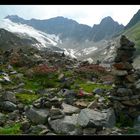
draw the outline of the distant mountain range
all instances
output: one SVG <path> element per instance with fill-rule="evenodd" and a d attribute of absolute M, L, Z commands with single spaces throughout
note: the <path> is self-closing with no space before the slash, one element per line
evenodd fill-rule
<path fill-rule="evenodd" d="M 4 18 L 9 19 L 14 22 L 17 23 L 25 24 L 31 26 L 36 29 L 44 32 L 50 34 L 54 34 L 59 36 L 61 40 L 66 41 L 64 40 L 68 40 L 83 41 L 88 40 L 96 42 L 104 39 L 108 39 L 110 38 L 124 29 L 124 26 L 115 21 L 110 17 L 106 17 L 97 25 L 92 26 L 94 27 L 87 26 L 89 25 L 80 24 L 74 20 L 62 17 L 56 17 L 44 20 L 40 20 L 36 19 L 26 20 L 16 15 L 11 15 Z"/>
<path fill-rule="evenodd" d="M 26 20 L 16 15 L 7 16 L 3 21 L 4 22 L 0 22 L 0 48 L 24 47 L 31 46 L 36 47 L 40 49 L 45 47 L 50 49 L 54 51 L 64 52 L 72 57 L 77 58 L 83 60 L 90 58 L 95 62 L 100 59 L 102 62 L 111 63 L 115 54 L 115 50 L 118 45 L 119 39 L 122 34 L 126 35 L 130 40 L 134 41 L 135 45 L 137 49 L 135 56 L 136 56 L 135 63 L 134 62 L 135 67 L 139 66 L 140 58 L 140 9 L 132 18 L 129 22 L 125 27 L 112 19 L 110 16 L 103 18 L 100 24 L 94 25 L 91 27 L 87 25 L 81 24 L 73 20 L 62 17 L 55 17 L 50 19 L 44 20 L 40 20 L 36 19 Z"/>

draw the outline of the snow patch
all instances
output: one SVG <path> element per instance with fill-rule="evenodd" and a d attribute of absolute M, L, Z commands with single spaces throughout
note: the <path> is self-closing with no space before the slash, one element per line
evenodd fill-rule
<path fill-rule="evenodd" d="M 0 28 L 3 28 L 11 32 L 21 34 L 19 35 L 25 36 L 29 36 L 34 38 L 39 42 L 40 42 L 42 46 L 43 47 L 47 47 L 47 45 L 51 45 L 55 46 L 57 45 L 57 41 L 59 41 L 59 37 L 55 36 L 56 35 L 51 35 L 47 34 L 35 29 L 32 27 L 24 24 L 20 24 L 16 23 L 13 22 L 8 19 L 2 19 L 0 22 Z M 38 48 L 42 47 L 39 45 L 37 45 Z"/>

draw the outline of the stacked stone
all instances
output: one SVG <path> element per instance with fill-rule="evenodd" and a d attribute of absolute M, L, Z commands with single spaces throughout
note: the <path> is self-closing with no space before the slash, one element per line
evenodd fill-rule
<path fill-rule="evenodd" d="M 113 104 L 112 104 L 115 110 L 116 116 L 119 117 L 122 113 L 126 116 L 133 119 L 139 115 L 139 111 L 138 110 L 140 106 L 140 96 L 139 92 L 136 92 L 135 81 L 134 69 L 132 63 L 133 63 L 134 53 L 136 49 L 134 48 L 135 44 L 127 39 L 124 35 L 122 35 L 120 41 L 120 46 L 117 50 L 117 54 L 115 58 L 112 71 L 115 76 L 115 85 L 112 93 L 110 98 Z"/>

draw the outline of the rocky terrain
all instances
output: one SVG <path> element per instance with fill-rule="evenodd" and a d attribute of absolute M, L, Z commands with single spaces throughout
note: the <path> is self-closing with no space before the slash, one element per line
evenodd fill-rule
<path fill-rule="evenodd" d="M 24 49 L 18 48 L 7 50 L 0 50 L 0 123 L 0 134 L 24 135 L 98 135 L 122 135 L 135 133 L 134 122 L 137 119 L 139 112 L 135 109 L 139 107 L 138 93 L 139 87 L 139 78 L 140 80 L 139 69 L 130 74 L 127 73 L 134 69 L 130 63 L 124 63 L 120 60 L 121 56 L 119 52 L 116 62 L 121 64 L 114 64 L 114 67 L 118 69 L 117 74 L 120 78 L 125 75 L 129 83 L 126 85 L 132 87 L 117 87 L 117 97 L 113 101 L 123 99 L 125 94 L 127 98 L 128 96 L 132 96 L 132 100 L 126 102 L 126 98 L 120 103 L 125 103 L 126 107 L 130 105 L 130 110 L 134 111 L 135 113 L 133 121 L 126 119 L 124 110 L 120 110 L 123 113 L 120 118 L 117 116 L 115 107 L 112 105 L 112 95 L 114 91 L 115 84 L 119 82 L 124 82 L 116 79 L 112 72 L 112 70 L 102 66 L 98 63 L 93 63 L 89 64 L 88 61 L 78 61 L 78 60 L 67 56 L 63 53 L 59 53 L 48 50 L 39 50 L 35 48 L 28 48 Z M 130 55 L 133 56 L 132 50 L 134 50 L 134 44 L 128 41 L 123 44 L 130 53 L 121 52 L 126 54 L 126 56 Z M 117 102 L 117 108 L 122 109 L 121 108 Z M 137 90 L 132 90 L 135 85 Z"/>

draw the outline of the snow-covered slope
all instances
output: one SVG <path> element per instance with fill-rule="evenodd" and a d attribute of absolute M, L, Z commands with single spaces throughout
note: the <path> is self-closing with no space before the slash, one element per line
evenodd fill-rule
<path fill-rule="evenodd" d="M 59 40 L 59 37 L 54 35 L 50 35 L 43 32 L 39 31 L 35 29 L 30 26 L 24 25 L 26 24 L 21 24 L 15 23 L 11 21 L 8 19 L 4 19 L 0 20 L 0 28 L 3 28 L 9 31 L 17 34 L 22 38 L 34 38 L 40 43 L 36 44 L 33 44 L 37 47 L 39 48 L 37 49 L 41 49 L 41 47 L 48 47 L 55 46 L 58 44 L 56 43 L 61 43 L 61 40 Z"/>

